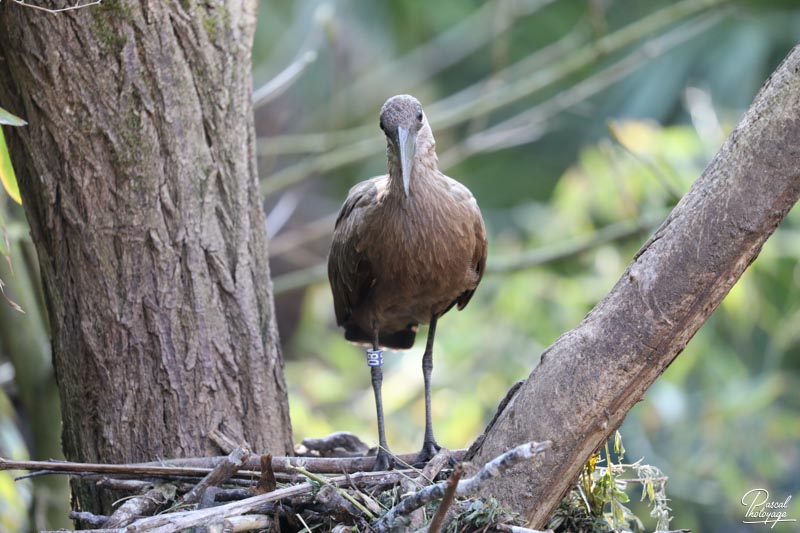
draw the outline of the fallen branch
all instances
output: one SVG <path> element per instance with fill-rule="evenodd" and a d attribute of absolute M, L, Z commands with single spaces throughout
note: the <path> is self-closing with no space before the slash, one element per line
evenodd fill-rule
<path fill-rule="evenodd" d="M 504 453 L 486 464 L 473 476 L 459 482 L 456 488 L 456 495 L 463 496 L 475 493 L 484 483 L 524 460 L 529 459 L 551 448 L 552 443 L 548 441 L 542 442 L 532 442 L 518 446 Z M 444 497 L 448 482 L 443 481 L 424 488 L 408 496 L 390 510 L 373 526 L 376 531 L 383 532 L 389 531 L 394 526 L 397 519 L 430 502 Z"/>
<path fill-rule="evenodd" d="M 219 464 L 227 459 L 226 455 L 220 457 L 173 459 L 150 463 L 116 464 L 81 463 L 62 461 L 17 461 L 0 458 L 0 471 L 11 470 L 46 471 L 51 474 L 108 474 L 127 475 L 203 477 Z M 311 472 L 317 473 L 336 474 L 344 472 L 370 472 L 375 465 L 375 456 L 330 458 L 273 456 L 272 467 L 275 473 L 291 473 L 294 467 L 300 466 Z M 261 472 L 259 457 L 249 459 L 237 473 L 238 477 L 257 478 Z M 395 456 L 399 461 L 411 463 L 415 460 L 417 454 L 402 454 Z M 452 451 L 453 459 L 457 461 L 464 457 L 465 450 Z"/>

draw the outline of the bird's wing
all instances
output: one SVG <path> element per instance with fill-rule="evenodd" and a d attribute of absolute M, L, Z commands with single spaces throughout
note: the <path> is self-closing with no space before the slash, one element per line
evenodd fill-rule
<path fill-rule="evenodd" d="M 365 209 L 374 204 L 386 178 L 378 177 L 359 183 L 351 189 L 337 217 L 328 262 L 328 274 L 333 296 L 337 325 L 344 325 L 351 315 L 352 309 L 359 305 L 368 295 L 374 281 L 369 260 L 360 248 L 359 221 L 363 218 Z"/>
<path fill-rule="evenodd" d="M 476 289 L 483 276 L 488 253 L 488 245 L 485 227 L 481 212 L 476 200 L 468 188 L 456 180 L 446 177 L 448 181 L 450 192 L 465 208 L 472 222 L 475 241 L 472 257 L 471 265 L 477 276 L 475 287 Z M 456 301 L 459 310 L 461 310 L 468 304 L 475 290 L 474 288 L 463 292 Z"/>
<path fill-rule="evenodd" d="M 477 202 L 473 206 L 476 213 L 474 223 L 474 228 L 476 239 L 476 243 L 473 254 L 472 261 L 472 265 L 477 275 L 476 289 L 482 279 L 485 269 L 488 252 L 488 245 L 484 223 Z M 464 291 L 458 300 L 458 309 L 461 310 L 468 304 L 474 293 L 475 289 Z"/>

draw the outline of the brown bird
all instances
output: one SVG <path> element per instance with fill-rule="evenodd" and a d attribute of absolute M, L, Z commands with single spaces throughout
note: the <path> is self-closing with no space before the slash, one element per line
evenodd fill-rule
<path fill-rule="evenodd" d="M 412 347 L 419 324 L 430 324 L 422 365 L 425 389 L 426 420 L 424 442 L 416 463 L 426 462 L 438 451 L 431 420 L 430 379 L 432 368 L 432 349 L 438 318 L 456 305 L 461 310 L 467 305 L 482 277 L 487 255 L 486 233 L 480 210 L 471 192 L 463 185 L 439 172 L 433 134 L 420 103 L 411 95 L 398 95 L 387 100 L 380 112 L 380 127 L 386 136 L 389 173 L 357 184 L 350 190 L 337 218 L 328 263 L 328 273 L 333 295 L 337 324 L 344 327 L 346 340 L 372 345 L 367 352 L 376 404 L 380 445 L 375 470 L 386 470 L 393 464 L 386 444 L 381 394 L 382 372 L 382 347 L 402 350 Z"/>

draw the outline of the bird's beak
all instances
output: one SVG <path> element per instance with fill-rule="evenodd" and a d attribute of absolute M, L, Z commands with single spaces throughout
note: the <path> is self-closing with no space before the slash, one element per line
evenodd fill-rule
<path fill-rule="evenodd" d="M 410 131 L 403 127 L 398 127 L 398 141 L 400 156 L 400 160 L 404 191 L 406 196 L 409 197 L 410 183 L 410 177 L 415 157 L 416 147 L 416 137 L 417 135 L 415 131 Z"/>

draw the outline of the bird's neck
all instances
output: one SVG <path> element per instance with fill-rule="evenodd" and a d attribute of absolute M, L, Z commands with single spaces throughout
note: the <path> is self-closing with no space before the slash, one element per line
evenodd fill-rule
<path fill-rule="evenodd" d="M 418 190 L 425 187 L 425 182 L 436 179 L 439 175 L 438 166 L 438 158 L 435 149 L 435 143 L 430 139 L 418 137 L 417 142 L 417 148 L 410 177 L 409 190 L 409 196 L 413 196 Z M 390 181 L 390 193 L 398 198 L 404 198 L 405 194 L 399 157 L 390 147 L 387 151 Z"/>

